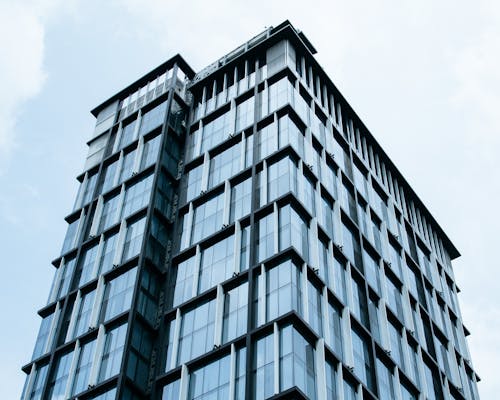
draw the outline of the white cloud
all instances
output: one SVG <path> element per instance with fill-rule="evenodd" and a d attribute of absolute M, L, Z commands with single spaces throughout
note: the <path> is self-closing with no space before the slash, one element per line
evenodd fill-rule
<path fill-rule="evenodd" d="M 44 31 L 43 23 L 37 10 L 23 3 L 11 2 L 0 2 L 0 85 L 2 92 L 0 99 L 0 160 L 8 157 L 16 142 L 15 129 L 16 119 L 21 111 L 22 104 L 28 99 L 36 95 L 40 90 L 45 79 L 45 73 L 43 69 Z"/>

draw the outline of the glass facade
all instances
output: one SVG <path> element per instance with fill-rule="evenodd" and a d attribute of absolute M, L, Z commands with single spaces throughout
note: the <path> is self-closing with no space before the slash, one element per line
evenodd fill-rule
<path fill-rule="evenodd" d="M 451 261 L 459 253 L 314 59 L 310 48 L 288 22 L 266 31 L 197 75 L 178 55 L 93 111 L 98 120 L 73 211 L 67 218 L 68 227 L 47 305 L 40 312 L 42 320 L 31 362 L 22 368 L 28 375 L 22 399 L 266 399 L 283 393 L 284 398 L 333 399 L 478 399 L 475 375 L 466 342 L 467 331 L 460 318 Z"/>

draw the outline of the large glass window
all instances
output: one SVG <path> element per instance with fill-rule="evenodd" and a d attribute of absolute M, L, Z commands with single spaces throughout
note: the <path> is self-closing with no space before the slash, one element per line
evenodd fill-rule
<path fill-rule="evenodd" d="M 168 384 L 163 388 L 162 399 L 163 400 L 178 400 L 180 395 L 180 380 L 178 379 Z"/>
<path fill-rule="evenodd" d="M 118 235 L 116 232 L 112 234 L 106 235 L 103 242 L 103 246 L 99 263 L 99 273 L 103 274 L 112 269 L 114 256 L 115 252 Z"/>
<path fill-rule="evenodd" d="M 91 341 L 91 342 L 84 344 L 81 349 L 78 360 L 75 372 L 75 376 L 73 381 L 73 385 L 71 393 L 75 395 L 87 389 L 89 380 L 90 373 L 93 361 L 95 346 L 95 341 Z"/>
<path fill-rule="evenodd" d="M 375 289 L 377 293 L 380 293 L 379 272 L 379 265 L 375 258 L 370 255 L 367 251 L 363 249 L 363 254 L 364 272 L 367 282 Z"/>
<path fill-rule="evenodd" d="M 96 185 L 97 177 L 97 172 L 93 174 L 89 176 L 88 176 L 86 184 L 84 193 L 83 194 L 82 203 L 80 204 L 85 205 L 91 201 L 94 195 L 94 190 Z"/>
<path fill-rule="evenodd" d="M 243 129 L 250 125 L 254 123 L 254 97 L 250 97 L 250 98 L 244 101 L 236 106 L 236 131 Z"/>
<path fill-rule="evenodd" d="M 393 379 L 393 374 L 385 364 L 377 358 L 376 361 L 376 365 L 377 377 L 379 392 L 379 399 L 394 399 L 395 397 Z"/>
<path fill-rule="evenodd" d="M 186 186 L 186 202 L 191 200 L 199 195 L 201 191 L 201 187 L 203 171 L 203 164 L 192 169 L 187 173 Z"/>
<path fill-rule="evenodd" d="M 245 216 L 250 213 L 251 207 L 252 185 L 251 179 L 249 178 L 242 182 L 235 185 L 231 188 L 230 220 L 231 223 Z"/>
<path fill-rule="evenodd" d="M 35 371 L 35 375 L 32 387 L 30 392 L 28 393 L 26 398 L 30 400 L 42 400 L 42 394 L 45 383 L 47 377 L 48 369 L 48 364 L 39 367 Z"/>
<path fill-rule="evenodd" d="M 143 115 L 141 120 L 140 135 L 144 135 L 158 126 L 162 125 L 165 119 L 165 115 L 167 103 L 167 100 L 148 111 Z"/>
<path fill-rule="evenodd" d="M 345 263 L 341 260 L 340 260 L 338 256 L 334 256 L 333 261 L 333 280 L 332 285 L 334 293 L 346 304 L 346 280 L 345 275 L 346 277 Z"/>
<path fill-rule="evenodd" d="M 77 287 L 85 285 L 88 282 L 93 278 L 94 271 L 98 250 L 99 245 L 97 244 L 93 246 L 84 250 L 82 255 L 80 257 L 80 263 L 79 272 L 80 276 L 78 282 L 75 283 Z"/>
<path fill-rule="evenodd" d="M 231 128 L 231 123 L 230 118 L 231 113 L 225 113 L 214 120 L 206 124 L 203 128 L 202 140 L 201 145 L 201 149 L 202 153 L 220 143 L 232 133 Z"/>
<path fill-rule="evenodd" d="M 293 88 L 290 82 L 287 77 L 286 77 L 270 85 L 268 90 L 269 96 L 269 114 L 280 108 L 284 105 L 289 103 L 293 105 Z"/>
<path fill-rule="evenodd" d="M 76 263 L 76 258 L 72 258 L 72 259 L 65 261 L 64 266 L 60 266 L 59 269 L 60 275 L 61 275 L 58 292 L 57 299 L 59 299 L 68 293 L 68 292 L 75 267 Z"/>
<path fill-rule="evenodd" d="M 226 238 L 203 250 L 201 259 L 201 263 L 199 285 L 199 293 L 203 292 L 208 289 L 222 282 L 231 277 L 234 271 L 234 235 Z"/>
<path fill-rule="evenodd" d="M 352 330 L 352 340 L 354 363 L 354 372 L 370 390 L 375 391 L 374 369 L 371 348 L 368 341 L 355 330 Z"/>
<path fill-rule="evenodd" d="M 63 244 L 61 252 L 62 255 L 74 247 L 77 240 L 78 229 L 80 220 L 79 218 L 73 221 L 74 222 L 69 223 L 66 234 Z"/>
<path fill-rule="evenodd" d="M 308 281 L 308 305 L 309 323 L 313 329 L 320 337 L 323 336 L 323 330 L 322 303 L 322 299 L 321 290 L 314 285 L 311 281 Z"/>
<path fill-rule="evenodd" d="M 400 329 L 393 324 L 389 322 L 388 327 L 390 344 L 391 348 L 391 355 L 398 365 L 404 370 L 405 367 L 404 362 L 402 343 L 402 339 Z"/>
<path fill-rule="evenodd" d="M 120 146 L 121 149 L 125 147 L 132 142 L 135 138 L 135 132 L 137 120 L 133 120 L 133 121 L 123 126 L 122 129 L 121 137 Z"/>
<path fill-rule="evenodd" d="M 229 399 L 230 362 L 230 354 L 224 357 L 196 370 L 193 371 L 190 376 L 189 391 L 189 400 L 222 400 Z"/>
<path fill-rule="evenodd" d="M 342 310 L 336 306 L 328 302 L 328 310 L 329 332 L 330 336 L 326 338 L 326 342 L 341 358 L 343 357 L 342 342 L 343 342 L 342 335 Z"/>
<path fill-rule="evenodd" d="M 40 327 L 38 335 L 36 341 L 32 357 L 33 360 L 39 357 L 45 353 L 48 341 L 51 333 L 50 329 L 56 312 L 54 312 L 43 318 Z"/>
<path fill-rule="evenodd" d="M 194 210 L 194 214 L 191 243 L 195 243 L 221 229 L 222 224 L 224 201 L 224 194 L 222 193 L 215 196 L 198 206 Z"/>
<path fill-rule="evenodd" d="M 116 316 L 129 309 L 131 305 L 137 269 L 138 268 L 133 268 L 109 282 L 107 283 L 101 310 L 101 320 L 104 321 L 108 320 Z"/>
<path fill-rule="evenodd" d="M 101 359 L 100 371 L 99 372 L 98 381 L 101 382 L 119 373 L 121 364 L 127 329 L 127 325 L 124 324 L 107 332 L 103 351 Z"/>
<path fill-rule="evenodd" d="M 331 238 L 333 238 L 333 203 L 329 199 L 322 197 L 321 200 L 321 206 L 322 208 L 320 221 L 319 221 L 322 226 Z"/>
<path fill-rule="evenodd" d="M 225 296 L 223 323 L 223 342 L 227 342 L 233 340 L 233 339 L 242 335 L 247 331 L 248 295 L 248 284 L 247 282 L 227 292 Z"/>
<path fill-rule="evenodd" d="M 117 210 L 119 202 L 119 194 L 118 194 L 104 200 L 100 223 L 100 227 L 99 231 L 103 231 L 107 229 L 117 222 L 118 216 Z"/>
<path fill-rule="evenodd" d="M 369 328 L 369 317 L 367 299 L 364 283 L 353 278 L 351 279 L 352 285 L 352 295 L 353 297 L 352 312 L 366 328 Z"/>
<path fill-rule="evenodd" d="M 316 399 L 315 368 L 315 349 L 296 329 L 291 326 L 287 326 L 281 331 L 280 362 L 280 381 L 281 391 L 296 386 L 310 399 Z"/>
<path fill-rule="evenodd" d="M 158 155 L 161 143 L 162 135 L 158 135 L 153 138 L 145 142 L 142 156 L 141 165 L 140 169 L 142 170 L 155 163 L 158 158 Z"/>
<path fill-rule="evenodd" d="M 182 364 L 203 354 L 212 349 L 214 341 L 215 309 L 215 299 L 203 304 L 194 309 L 187 312 L 182 316 L 179 344 L 178 357 L 178 364 Z"/>
<path fill-rule="evenodd" d="M 109 165 L 105 168 L 104 176 L 102 179 L 102 184 L 101 193 L 105 193 L 113 187 L 114 187 L 115 177 L 117 169 L 118 163 L 118 161 L 115 161 Z"/>
<path fill-rule="evenodd" d="M 256 349 L 254 355 L 254 361 L 255 391 L 255 400 L 263 400 L 271 397 L 274 393 L 274 339 L 273 335 L 269 335 L 256 341 Z"/>
<path fill-rule="evenodd" d="M 58 357 L 55 364 L 56 366 L 53 374 L 49 382 L 47 399 L 58 400 L 63 400 L 64 398 L 70 372 L 70 369 L 73 357 L 73 351 L 71 351 Z"/>
<path fill-rule="evenodd" d="M 297 168 L 295 163 L 288 157 L 272 164 L 268 168 L 268 200 L 269 202 L 289 192 L 297 194 Z"/>
<path fill-rule="evenodd" d="M 311 179 L 304 175 L 301 178 L 303 182 L 303 192 L 299 194 L 299 196 L 308 211 L 314 216 L 316 215 L 315 199 L 316 195 L 315 185 Z"/>
<path fill-rule="evenodd" d="M 94 303 L 95 293 L 95 289 L 94 291 L 87 293 L 82 296 L 76 316 L 74 329 L 73 334 L 73 339 L 81 335 L 87 331 L 89 327 L 91 315 Z"/>
<path fill-rule="evenodd" d="M 125 197 L 122 210 L 122 218 L 125 218 L 136 212 L 147 205 L 149 203 L 150 197 L 153 181 L 153 174 L 142 178 L 137 182 L 127 188 L 125 192 Z"/>
<path fill-rule="evenodd" d="M 301 277 L 301 272 L 300 267 L 296 266 L 293 262 L 289 260 L 272 268 L 267 271 L 266 309 L 267 321 L 271 321 L 281 315 L 293 310 L 297 311 L 300 316 L 302 313 L 302 300 Z"/>
<path fill-rule="evenodd" d="M 209 179 L 209 188 L 213 187 L 226 180 L 240 171 L 241 151 L 241 143 L 236 143 L 236 144 L 213 157 L 210 162 Z"/>
<path fill-rule="evenodd" d="M 119 177 L 119 183 L 123 182 L 132 176 L 133 169 L 136 155 L 136 150 L 134 150 L 125 154 L 124 154 Z"/>
<path fill-rule="evenodd" d="M 279 218 L 279 249 L 282 250 L 292 246 L 299 252 L 306 261 L 308 260 L 308 225 L 296 211 L 289 205 L 288 205 L 280 209 Z"/>
<path fill-rule="evenodd" d="M 250 226 L 242 227 L 241 233 L 241 237 L 240 260 L 240 272 L 248 269 L 250 265 Z"/>
<path fill-rule="evenodd" d="M 325 364 L 326 380 L 326 400 L 339 400 L 338 394 L 337 387 L 337 374 L 336 369 L 334 365 L 327 360 Z"/>
<path fill-rule="evenodd" d="M 403 316 L 402 314 L 401 293 L 399 289 L 393 281 L 386 275 L 386 283 L 387 301 L 390 308 L 401 321 Z"/>
<path fill-rule="evenodd" d="M 346 256 L 349 257 L 350 261 L 354 263 L 359 269 L 362 264 L 361 257 L 361 250 L 357 232 L 349 227 L 343 222 L 342 225 L 343 251 Z"/>
<path fill-rule="evenodd" d="M 173 293 L 173 305 L 174 307 L 180 304 L 189 299 L 193 296 L 193 289 L 194 275 L 196 268 L 196 259 L 194 256 L 178 264 L 175 285 Z"/>
<path fill-rule="evenodd" d="M 278 149 L 277 127 L 275 123 L 271 123 L 258 131 L 257 134 L 257 149 L 258 159 L 261 160 L 265 158 L 274 152 Z"/>
<path fill-rule="evenodd" d="M 122 261 L 125 261 L 133 257 L 138 254 L 141 246 L 146 222 L 146 218 L 145 217 L 141 219 L 130 224 L 127 229 L 124 246 L 123 250 Z"/>
<path fill-rule="evenodd" d="M 287 115 L 280 118 L 278 122 L 279 124 L 279 148 L 282 148 L 290 144 L 295 150 L 303 159 L 304 155 L 304 136 L 303 134 L 292 120 Z"/>
<path fill-rule="evenodd" d="M 260 262 L 266 259 L 274 254 L 274 230 L 275 226 L 274 219 L 274 214 L 269 214 L 258 221 L 257 227 L 258 231 L 256 237 L 257 241 L 256 245 L 257 249 L 257 261 Z"/>

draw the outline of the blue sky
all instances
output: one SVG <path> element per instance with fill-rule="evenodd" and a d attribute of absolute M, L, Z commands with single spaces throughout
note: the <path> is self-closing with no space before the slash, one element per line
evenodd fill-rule
<path fill-rule="evenodd" d="M 0 249 L 3 261 L 0 285 L 0 304 L 4 304 L 0 369 L 0 398 L 18 398 L 24 379 L 19 367 L 29 360 L 40 321 L 35 312 L 45 303 L 53 273 L 50 261 L 58 256 L 65 229 L 64 216 L 70 212 L 77 187 L 75 177 L 80 173 L 94 122 L 89 110 L 172 55 L 180 52 L 196 71 L 271 25 L 276 25 L 288 18 L 306 34 L 318 50 L 317 58 L 463 254 L 454 264 L 463 318 L 472 335 L 469 341 L 474 364 L 483 381 L 479 386 L 482 399 L 495 398 L 500 391 L 496 370 L 500 354 L 498 335 L 500 331 L 500 280 L 496 278 L 499 217 L 496 204 L 500 194 L 500 8 L 500 2 L 481 0 L 474 2 L 452 0 L 434 1 L 320 1 L 307 8 L 304 1 L 212 1 L 209 8 L 205 1 L 115 0 L 100 2 L 93 0 L 0 0 Z"/>

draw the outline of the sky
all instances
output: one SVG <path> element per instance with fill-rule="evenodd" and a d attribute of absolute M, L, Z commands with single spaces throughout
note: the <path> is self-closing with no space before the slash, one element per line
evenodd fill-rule
<path fill-rule="evenodd" d="M 453 262 L 463 319 L 471 334 L 469 341 L 473 363 L 482 380 L 479 389 L 482 399 L 496 399 L 500 390 L 497 368 L 500 357 L 500 284 L 496 254 L 500 221 L 497 203 L 500 193 L 500 1 L 425 0 L 306 1 L 227 1 L 133 0 L 0 0 L 0 251 L 2 255 L 0 301 L 3 306 L 0 348 L 0 399 L 18 399 L 25 379 L 20 367 L 29 361 L 40 322 L 36 311 L 45 305 L 54 270 L 50 262 L 58 256 L 66 227 L 64 218 L 71 210 L 77 187 L 75 177 L 82 171 L 86 145 L 95 124 L 89 110 L 178 52 L 197 71 L 268 27 L 275 26 L 287 19 L 304 32 L 319 52 L 315 56 L 463 255 Z"/>

